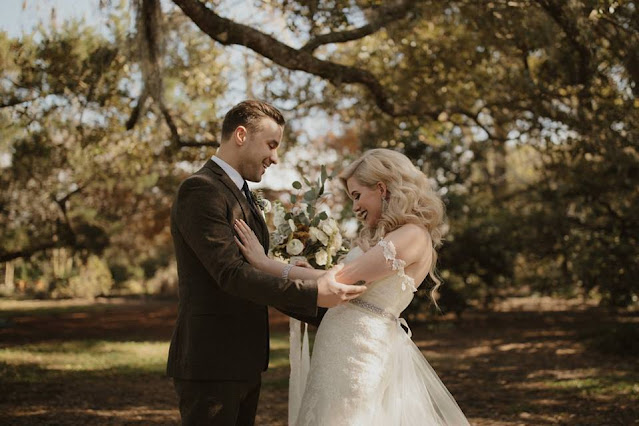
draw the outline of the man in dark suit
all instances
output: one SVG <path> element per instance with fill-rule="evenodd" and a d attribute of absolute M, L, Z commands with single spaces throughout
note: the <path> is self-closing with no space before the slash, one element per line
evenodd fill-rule
<path fill-rule="evenodd" d="M 283 277 L 270 276 L 252 267 L 242 256 L 235 242 L 233 225 L 237 219 L 243 219 L 253 230 L 264 248 L 268 251 L 269 231 L 245 181 L 259 182 L 267 168 L 278 161 L 277 149 L 281 141 L 285 122 L 280 112 L 271 105 L 257 101 L 245 101 L 232 108 L 226 115 L 223 122 L 221 144 L 215 155 L 198 171 L 181 183 L 171 213 L 171 229 L 176 253 L 179 281 L 179 299 L 178 316 L 169 351 L 167 374 L 174 378 L 183 425 L 254 425 L 262 374 L 268 366 L 269 344 L 268 305 L 276 306 L 310 322 L 318 317 L 318 307 L 331 307 L 362 294 L 363 287 L 338 284 L 334 278 L 334 271 L 330 271 L 316 281 L 292 281 L 287 279 L 288 269 L 284 268 Z"/>

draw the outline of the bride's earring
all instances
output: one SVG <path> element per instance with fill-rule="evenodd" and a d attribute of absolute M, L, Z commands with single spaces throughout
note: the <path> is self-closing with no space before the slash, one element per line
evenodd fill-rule
<path fill-rule="evenodd" d="M 388 209 L 388 202 L 386 198 L 384 197 L 382 197 L 382 213 L 386 213 L 387 209 Z"/>

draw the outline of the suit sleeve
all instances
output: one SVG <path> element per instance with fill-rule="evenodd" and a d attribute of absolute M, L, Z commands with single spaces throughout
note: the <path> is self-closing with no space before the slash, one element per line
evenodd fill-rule
<path fill-rule="evenodd" d="M 246 262 L 234 240 L 234 232 L 229 222 L 231 220 L 226 201 L 221 197 L 215 197 L 215 186 L 199 179 L 187 179 L 181 186 L 176 200 L 177 206 L 177 220 L 178 228 L 182 236 L 212 277 L 222 290 L 232 295 L 249 300 L 257 304 L 291 306 L 310 315 L 317 315 L 317 284 L 313 281 L 289 281 L 271 276 L 258 270 Z"/>
<path fill-rule="evenodd" d="M 276 306 L 275 308 L 286 315 L 294 318 L 298 320 L 312 325 L 318 328 L 328 308 L 318 308 L 316 315 L 301 314 L 297 312 L 286 307 L 282 307 Z"/>

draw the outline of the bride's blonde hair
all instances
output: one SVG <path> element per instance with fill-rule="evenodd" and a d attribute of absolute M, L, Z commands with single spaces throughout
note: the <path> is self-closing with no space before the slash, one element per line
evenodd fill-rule
<path fill-rule="evenodd" d="M 436 274 L 437 248 L 441 245 L 444 232 L 444 221 L 445 209 L 444 204 L 439 196 L 433 189 L 427 177 L 413 165 L 407 157 L 399 152 L 387 149 L 373 149 L 366 152 L 358 159 L 342 170 L 338 177 L 348 192 L 346 181 L 352 177 L 356 179 L 361 185 L 372 188 L 379 182 L 385 183 L 389 195 L 388 200 L 375 227 L 370 227 L 365 223 L 354 243 L 366 251 L 380 240 L 387 234 L 404 225 L 411 223 L 419 225 L 427 229 L 431 238 L 433 256 L 428 276 L 436 283 L 430 294 L 434 301 L 437 288 L 442 284 Z"/>

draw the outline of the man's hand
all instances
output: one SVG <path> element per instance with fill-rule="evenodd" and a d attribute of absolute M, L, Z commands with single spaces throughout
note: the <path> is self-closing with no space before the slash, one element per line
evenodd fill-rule
<path fill-rule="evenodd" d="M 310 269 L 314 269 L 312 265 L 307 261 L 303 260 L 298 260 L 294 262 L 294 265 L 300 267 Z"/>
<path fill-rule="evenodd" d="M 367 287 L 360 285 L 348 285 L 337 282 L 335 276 L 343 267 L 343 264 L 338 264 L 329 270 L 317 280 L 318 286 L 318 291 L 317 306 L 322 307 L 330 308 L 358 297 L 367 290 Z"/>

